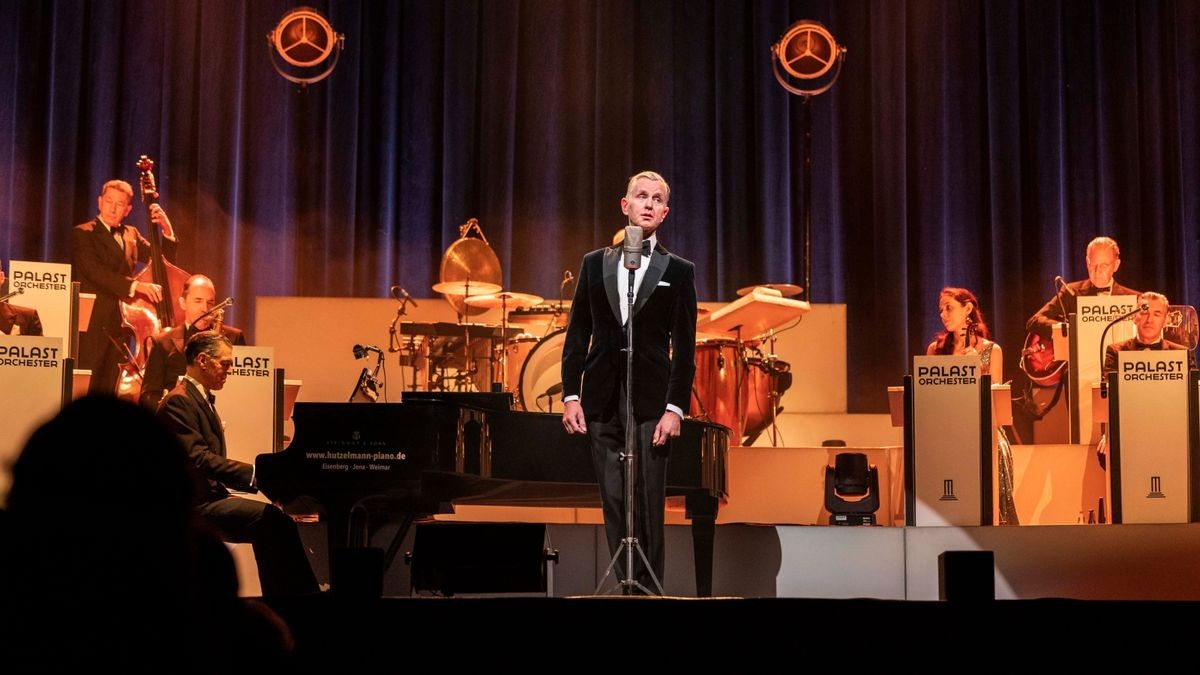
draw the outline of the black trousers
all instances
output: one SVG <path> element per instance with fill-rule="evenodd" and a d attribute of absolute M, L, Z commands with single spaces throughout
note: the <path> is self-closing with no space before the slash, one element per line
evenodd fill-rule
<path fill-rule="evenodd" d="M 657 447 L 652 446 L 652 436 L 659 419 L 635 420 L 637 437 L 635 471 L 635 536 L 660 583 L 664 584 L 665 561 L 664 536 L 665 482 L 670 443 Z M 618 411 L 607 420 L 588 422 L 593 463 L 600 489 L 609 553 L 615 555 L 626 533 L 624 499 L 625 469 L 620 457 L 625 448 L 625 412 L 624 385 L 619 388 L 620 403 L 609 408 Z M 634 551 L 634 575 L 638 582 L 651 591 L 657 590 L 639 555 Z M 625 552 L 621 553 L 616 566 L 620 578 L 624 578 Z"/>
<path fill-rule="evenodd" d="M 116 395 L 117 384 L 120 374 L 120 353 L 101 327 L 94 326 L 80 335 L 80 347 L 77 368 L 92 370 L 92 374 L 89 384 L 89 393 L 94 394 Z M 115 333 L 120 329 L 113 329 Z"/>
<path fill-rule="evenodd" d="M 230 497 L 205 503 L 198 508 L 201 518 L 217 530 L 223 540 L 235 543 L 251 543 L 254 550 L 263 596 L 296 595 L 319 592 L 318 585 L 304 550 L 294 521 L 274 505 L 244 498 Z"/>

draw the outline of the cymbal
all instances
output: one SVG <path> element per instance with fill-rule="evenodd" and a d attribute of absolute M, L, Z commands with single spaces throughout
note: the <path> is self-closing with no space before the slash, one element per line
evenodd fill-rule
<path fill-rule="evenodd" d="M 478 222 L 472 219 L 462 229 L 462 236 L 448 247 L 443 256 L 438 281 L 442 283 L 465 282 L 470 279 L 470 290 L 472 295 L 498 292 L 502 289 L 502 276 L 499 259 L 482 236 L 482 231 L 478 226 Z M 465 285 L 450 291 L 440 291 L 458 314 L 469 316 L 487 311 L 483 308 L 466 306 L 463 300 Z M 480 238 L 464 236 L 472 225 L 478 230 Z M 483 287 L 483 283 L 495 285 L 493 287 Z"/>
<path fill-rule="evenodd" d="M 489 308 L 503 307 L 516 308 L 525 308 L 534 306 L 543 302 L 545 298 L 531 294 L 504 291 L 502 292 L 468 297 L 463 301 L 470 306 Z"/>
<path fill-rule="evenodd" d="M 770 288 L 780 292 L 783 297 L 788 297 L 800 294 L 803 290 L 803 287 L 793 284 L 756 284 L 756 285 L 744 287 L 737 290 L 737 296 L 743 296 L 748 295 L 756 288 Z"/>
<path fill-rule="evenodd" d="M 501 291 L 502 287 L 498 284 L 483 281 L 471 280 L 467 281 L 447 281 L 441 282 L 432 286 L 433 291 L 447 295 L 460 296 L 465 296 L 469 290 L 472 295 L 469 297 L 474 297 L 478 295 L 491 294 Z"/>

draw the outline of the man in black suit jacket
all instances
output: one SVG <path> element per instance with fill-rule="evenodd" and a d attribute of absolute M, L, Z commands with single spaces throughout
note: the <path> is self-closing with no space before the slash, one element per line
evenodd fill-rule
<path fill-rule="evenodd" d="M 1107 347 L 1103 369 L 1104 376 L 1117 369 L 1117 353 L 1121 351 L 1165 350 L 1188 350 L 1187 346 L 1166 340 L 1164 336 L 1164 328 L 1169 306 L 1169 302 L 1165 295 L 1151 291 L 1140 293 L 1137 301 L 1139 306 L 1145 304 L 1148 308 L 1137 313 L 1133 319 L 1137 328 L 1137 335 L 1127 340 L 1111 344 Z M 1189 351 L 1187 355 L 1188 369 L 1196 369 L 1195 354 Z"/>
<path fill-rule="evenodd" d="M 158 284 L 135 281 L 135 265 L 150 258 L 150 244 L 134 226 L 122 224 L 132 209 L 133 189 L 126 181 L 112 180 L 104 184 L 98 200 L 99 214 L 93 221 L 76 226 L 73 232 L 73 273 L 81 285 L 80 292 L 97 294 L 88 329 L 80 338 L 79 368 L 92 370 L 89 392 L 114 395 L 116 387 L 120 354 L 108 336 L 119 337 L 121 328 L 120 299 L 131 300 L 140 295 L 155 303 L 162 300 L 162 287 Z M 169 258 L 174 256 L 177 242 L 169 220 L 160 206 L 155 204 L 150 207 L 152 221 L 158 225 L 163 235 L 162 254 Z"/>
<path fill-rule="evenodd" d="M 1067 315 L 1076 312 L 1077 306 L 1076 298 L 1103 295 L 1137 295 L 1138 291 L 1123 286 L 1115 282 L 1114 276 L 1120 265 L 1120 251 L 1117 242 L 1109 237 L 1101 236 L 1093 239 L 1087 246 L 1085 260 L 1089 279 L 1068 283 L 1027 321 L 1027 331 L 1038 335 L 1046 341 L 1052 340 L 1052 332 L 1056 324 L 1067 321 Z"/>
<path fill-rule="evenodd" d="M 169 328 L 154 336 L 144 371 L 140 399 L 143 405 L 155 411 L 159 402 L 166 392 L 175 386 L 179 378 L 186 370 L 185 346 L 186 340 L 196 333 L 208 330 L 213 327 L 213 316 L 201 318 L 216 305 L 215 287 L 208 277 L 198 274 L 192 276 L 184 283 L 179 301 L 181 307 L 184 311 L 184 325 Z M 246 345 L 244 333 L 238 328 L 222 323 L 221 332 L 234 345 Z"/>
<path fill-rule="evenodd" d="M 43 336 L 43 330 L 38 313 L 36 309 L 14 305 L 6 301 L 0 301 L 0 332 L 10 335 L 14 333 L 14 327 L 19 335 Z M 0 295 L 4 294 L 3 289 L 6 278 L 4 271 L 0 268 Z"/>
<path fill-rule="evenodd" d="M 188 340 L 185 350 L 187 369 L 183 378 L 160 403 L 157 416 L 180 440 L 199 479 L 199 516 L 218 531 L 226 541 L 253 543 L 263 595 L 292 595 L 318 592 L 318 587 L 292 519 L 271 503 L 230 496 L 228 488 L 246 492 L 256 492 L 254 485 L 255 469 L 254 465 L 227 458 L 222 424 L 216 410 L 213 392 L 222 389 L 232 364 L 232 346 L 224 336 L 210 331 L 196 334 Z"/>
<path fill-rule="evenodd" d="M 695 370 L 694 355 L 697 310 L 694 264 L 669 252 L 657 241 L 656 232 L 669 210 L 670 187 L 659 174 L 646 171 L 631 177 L 620 206 L 630 225 L 641 226 L 646 247 L 635 280 L 634 327 L 633 414 L 637 429 L 635 514 L 636 537 L 660 583 L 664 575 L 663 532 L 666 470 L 670 439 L 679 436 L 682 419 L 688 407 Z M 600 489 L 610 554 L 615 556 L 625 536 L 623 493 L 624 475 L 621 457 L 625 447 L 626 395 L 626 322 L 629 275 L 621 263 L 621 247 L 615 246 L 596 250 L 584 257 L 578 278 L 562 356 L 564 408 L 563 423 L 569 433 L 586 433 L 590 437 L 594 464 Z M 635 578 L 644 589 L 656 590 L 649 573 L 635 554 Z M 616 569 L 625 578 L 622 554 Z"/>

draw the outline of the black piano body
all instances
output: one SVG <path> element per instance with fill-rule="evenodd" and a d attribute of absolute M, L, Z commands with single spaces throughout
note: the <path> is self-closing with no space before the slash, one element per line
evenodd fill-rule
<path fill-rule="evenodd" d="M 566 434 L 559 414 L 519 412 L 447 398 L 410 398 L 399 404 L 297 403 L 293 415 L 296 434 L 286 450 L 257 457 L 257 485 L 271 500 L 284 504 L 315 500 L 326 522 L 330 549 L 367 544 L 371 519 L 385 518 L 402 520 L 400 541 L 414 519 L 450 510 L 454 504 L 579 507 L 599 507 L 600 501 L 586 436 Z M 667 497 L 684 499 L 692 526 L 698 596 L 711 596 L 712 549 L 718 505 L 725 499 L 729 429 L 713 424 L 685 419 L 680 437 L 672 442 L 667 479 Z"/>

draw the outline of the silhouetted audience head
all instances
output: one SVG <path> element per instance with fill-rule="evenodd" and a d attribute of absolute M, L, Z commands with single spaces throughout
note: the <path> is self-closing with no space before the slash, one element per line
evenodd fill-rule
<path fill-rule="evenodd" d="M 192 658 L 202 643 L 210 656 L 233 655 L 241 648 L 236 635 L 221 635 L 246 619 L 245 607 L 237 597 L 237 573 L 227 548 L 197 520 L 195 483 L 183 449 L 147 410 L 111 397 L 87 397 L 70 404 L 33 434 L 15 463 L 0 547 L 0 580 L 5 619 L 0 619 L 0 639 L 11 640 L 16 661 L 49 670 L 114 662 L 147 669 L 215 669 L 218 664 Z"/>

